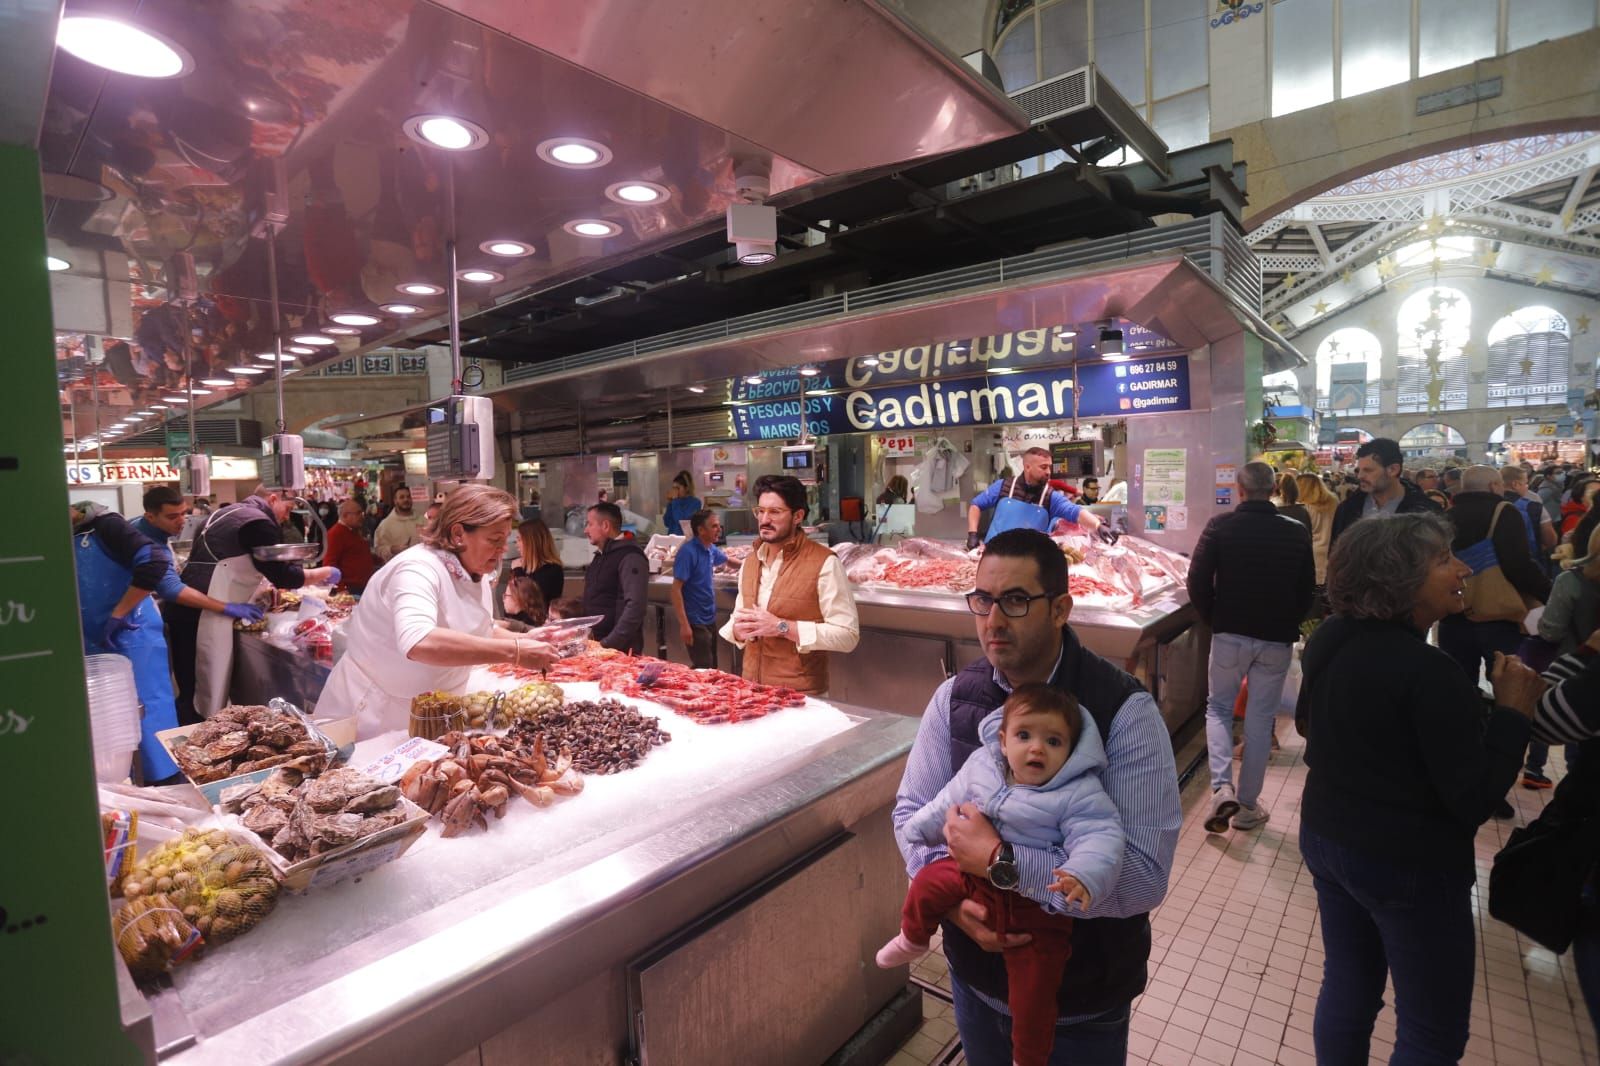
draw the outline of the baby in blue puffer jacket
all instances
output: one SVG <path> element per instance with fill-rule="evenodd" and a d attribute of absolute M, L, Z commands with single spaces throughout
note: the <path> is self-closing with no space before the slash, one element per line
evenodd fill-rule
<path fill-rule="evenodd" d="M 948 810 L 971 801 L 990 819 L 1003 841 L 988 879 L 965 874 L 949 856 L 928 864 L 914 877 L 904 905 L 901 932 L 876 954 L 880 967 L 904 965 L 924 955 L 942 917 L 969 898 L 986 908 L 988 924 L 999 934 L 1029 933 L 1031 942 L 1005 951 L 1014 1061 L 1027 1066 L 1046 1063 L 1053 1043 L 1059 986 L 1071 949 L 1072 913 L 1105 896 L 1116 882 L 1126 844 L 1117 809 L 1099 781 L 1107 762 L 1098 729 L 1069 693 L 1042 683 L 1018 686 L 1004 705 L 979 723 L 980 748 L 972 754 L 942 791 L 905 823 L 902 831 L 908 841 L 940 846 Z M 1016 883 L 998 884 L 1011 845 L 1060 850 L 1066 855 L 1056 873 L 1060 905 L 1049 909 L 1014 890 Z"/>

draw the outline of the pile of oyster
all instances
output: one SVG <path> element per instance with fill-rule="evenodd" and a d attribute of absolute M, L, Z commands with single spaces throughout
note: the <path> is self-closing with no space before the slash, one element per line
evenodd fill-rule
<path fill-rule="evenodd" d="M 383 784 L 347 766 L 330 770 L 317 777 L 307 777 L 294 768 L 281 767 L 262 781 L 224 789 L 220 798 L 222 810 L 240 815 L 243 824 L 265 840 L 289 862 L 296 862 L 352 843 L 406 821 L 408 813 L 399 787 Z"/>
<path fill-rule="evenodd" d="M 277 766 L 288 766 L 312 775 L 328 766 L 329 753 L 322 741 L 311 733 L 300 719 L 291 713 L 264 706 L 231 705 L 221 709 L 174 744 L 172 753 L 187 776 L 195 783 L 206 783 Z"/>

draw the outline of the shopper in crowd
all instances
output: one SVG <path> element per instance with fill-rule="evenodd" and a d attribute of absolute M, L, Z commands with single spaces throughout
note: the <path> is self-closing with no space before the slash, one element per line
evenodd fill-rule
<path fill-rule="evenodd" d="M 421 542 L 422 516 L 415 511 L 412 490 L 402 484 L 394 491 L 394 506 L 388 515 L 379 523 L 373 536 L 375 554 L 380 563 L 387 562 L 403 551 Z"/>
<path fill-rule="evenodd" d="M 1575 527 L 1566 546 L 1558 545 L 1557 552 L 1565 552 L 1565 558 L 1559 561 L 1559 566 L 1569 566 L 1576 565 L 1573 560 L 1573 556 L 1584 556 L 1595 530 L 1600 527 L 1600 506 L 1591 506 Z M 1552 558 L 1553 563 L 1558 561 Z"/>
<path fill-rule="evenodd" d="M 1358 520 L 1380 514 L 1431 512 L 1436 508 L 1418 489 L 1403 478 L 1403 458 L 1398 443 L 1390 438 L 1374 438 L 1359 447 L 1356 452 L 1356 478 L 1358 489 L 1345 498 L 1336 510 L 1329 543 L 1334 542 Z"/>
<path fill-rule="evenodd" d="M 1194 551 L 1187 579 L 1189 598 L 1199 615 L 1212 629 L 1206 723 L 1212 793 L 1206 831 L 1221 834 L 1231 825 L 1240 831 L 1256 828 L 1268 821 L 1269 811 L 1259 800 L 1283 687 L 1302 620 L 1307 617 L 1313 600 L 1316 571 L 1309 530 L 1272 506 L 1273 474 L 1267 463 L 1246 463 L 1237 474 L 1241 501 L 1234 510 L 1212 517 L 1201 534 Z M 1232 778 L 1234 704 L 1245 680 L 1249 679 L 1241 769 L 1236 793 Z"/>
<path fill-rule="evenodd" d="M 376 573 L 347 624 L 348 648 L 333 668 L 317 704 L 318 714 L 357 717 L 357 738 L 364 739 L 407 727 L 412 697 L 428 691 L 463 691 L 473 665 L 502 664 L 540 670 L 556 660 L 555 650 L 546 643 L 517 635 L 494 620 L 492 581 L 518 514 L 515 499 L 504 491 L 476 482 L 456 488 L 442 505 L 437 524 L 425 531 L 423 543 L 405 551 Z"/>
<path fill-rule="evenodd" d="M 215 511 L 196 534 L 182 577 L 184 584 L 225 603 L 250 600 L 263 579 L 280 589 L 293 589 L 308 585 L 337 585 L 342 575 L 331 565 L 305 569 L 299 561 L 254 559 L 253 550 L 283 543 L 281 528 L 294 504 L 289 497 L 259 485 L 247 499 Z M 211 715 L 228 701 L 234 643 L 231 620 L 212 612 L 204 612 L 181 603 L 168 609 L 174 671 L 178 684 L 178 713 L 182 724 L 193 724 Z"/>
<path fill-rule="evenodd" d="M 425 509 L 422 525 L 420 532 L 423 535 L 425 543 L 425 536 L 427 532 L 435 523 L 440 510 L 442 506 L 442 501 L 436 500 Z"/>
<path fill-rule="evenodd" d="M 1434 623 L 1462 611 L 1468 567 L 1451 554 L 1452 527 L 1443 517 L 1413 513 L 1359 522 L 1335 543 L 1330 559 L 1328 591 L 1333 613 L 1312 635 L 1303 655 L 1304 677 L 1299 708 L 1309 770 L 1301 803 L 1300 849 L 1317 889 L 1325 960 L 1313 1026 L 1318 1063 L 1366 1063 L 1387 977 L 1393 979 L 1397 1017 L 1393 1062 L 1455 1063 L 1466 1047 L 1474 976 L 1474 838 L 1517 775 L 1542 681 L 1515 658 L 1497 654 L 1491 674 L 1496 707 L 1486 715 L 1476 683 L 1424 636 Z"/>
<path fill-rule="evenodd" d="M 138 700 L 142 707 L 138 755 L 142 780 L 148 784 L 173 784 L 183 780 L 177 766 L 155 735 L 178 724 L 161 618 L 151 598 L 171 567 L 168 551 L 132 527 L 122 516 L 97 504 L 79 503 L 71 509 L 81 627 L 85 654 L 120 654 L 130 661 Z"/>
<path fill-rule="evenodd" d="M 716 545 L 722 534 L 722 523 L 714 512 L 701 508 L 689 518 L 692 536 L 679 547 L 674 560 L 673 581 L 670 595 L 681 639 L 695 669 L 717 668 L 717 658 L 713 572 L 727 561 L 726 556 Z"/>
<path fill-rule="evenodd" d="M 545 601 L 537 583 L 532 577 L 525 575 L 512 575 L 506 582 L 502 597 L 502 607 L 505 620 L 529 627 L 543 625 L 548 612 Z"/>
<path fill-rule="evenodd" d="M 516 529 L 520 553 L 519 563 L 512 568 L 512 576 L 529 576 L 537 583 L 545 604 L 553 603 L 561 598 L 564 590 L 564 568 L 553 536 L 549 528 L 540 518 L 523 520 Z"/>
<path fill-rule="evenodd" d="M 1503 497 L 1515 507 L 1523 520 L 1529 543 L 1530 554 L 1537 566 L 1548 574 L 1551 570 L 1550 554 L 1557 545 L 1559 538 L 1554 524 L 1545 510 L 1539 497 L 1529 490 L 1528 473 L 1520 465 L 1510 464 L 1500 471 Z"/>
<path fill-rule="evenodd" d="M 583 614 L 601 616 L 602 620 L 595 624 L 591 635 L 605 647 L 640 655 L 643 651 L 644 639 L 643 633 L 647 600 L 648 564 L 644 551 L 635 540 L 622 536 L 622 512 L 615 503 L 601 502 L 588 507 L 584 533 L 597 553 L 587 568 L 582 596 Z"/>
<path fill-rule="evenodd" d="M 1064 493 L 1049 491 L 1051 460 L 1049 451 L 1039 446 L 1026 449 L 1021 458 L 1022 473 L 1018 476 L 1007 475 L 995 481 L 971 500 L 968 510 L 967 548 L 976 548 L 980 540 L 979 528 L 983 511 L 997 508 L 1002 499 L 1012 499 L 1041 508 L 1037 523 L 1029 526 L 1045 532 L 1054 521 L 1061 520 L 1076 523 L 1092 534 L 1101 528 L 1101 520 L 1084 506 L 1071 502 Z"/>
<path fill-rule="evenodd" d="M 1452 499 L 1461 490 L 1463 471 L 1460 466 L 1450 466 L 1445 468 L 1442 474 L 1440 488 L 1446 496 Z"/>
<path fill-rule="evenodd" d="M 375 502 L 366 505 L 357 527 L 369 544 L 373 541 L 378 527 L 381 523 L 383 516 L 379 504 Z"/>
<path fill-rule="evenodd" d="M 1584 640 L 1600 626 L 1600 527 L 1588 538 L 1586 555 L 1555 578 L 1547 605 L 1538 622 L 1538 636 L 1557 656 L 1576 652 Z M 1548 789 L 1552 781 L 1543 773 L 1547 759 L 1548 746 L 1536 736 L 1530 743 L 1522 780 L 1523 787 L 1531 789 Z M 1565 752 L 1568 773 L 1572 771 L 1581 755 L 1578 745 L 1569 744 Z"/>
<path fill-rule="evenodd" d="M 1132 676 L 1084 648 L 1068 623 L 1072 605 L 1065 557 L 1046 534 L 1019 528 L 996 535 L 986 546 L 968 602 L 984 657 L 940 685 L 925 709 L 892 814 L 897 832 L 950 782 L 955 772 L 980 745 L 979 724 L 1021 685 L 1042 681 L 1068 692 L 1087 710 L 1106 752 L 1102 784 L 1118 810 L 1126 840 L 1121 869 L 1111 891 L 1092 902 L 1073 923 L 1072 956 L 1061 979 L 1053 1062 L 1122 1062 L 1126 1056 L 1131 1001 L 1145 988 L 1151 940 L 1148 914 L 1165 896 L 1182 818 L 1170 737 L 1155 701 Z M 1003 951 L 1026 944 L 1025 936 L 992 932 L 985 906 L 968 900 L 945 916 L 943 949 L 949 965 L 956 1022 L 968 1061 L 978 1066 L 1012 1061 Z M 910 876 L 946 854 L 967 874 L 1005 885 L 1048 910 L 1061 911 L 1064 898 L 1052 889 L 1064 856 L 1060 851 L 1013 846 L 1012 863 L 996 865 L 1002 841 L 989 819 L 975 805 L 966 804 L 946 816 L 943 848 L 900 842 Z"/>
<path fill-rule="evenodd" d="M 1583 518 L 1593 507 L 1596 499 L 1600 494 L 1600 480 L 1590 475 L 1585 474 L 1573 480 L 1562 503 L 1560 533 L 1571 544 L 1571 536 Z"/>
<path fill-rule="evenodd" d="M 547 622 L 578 618 L 583 616 L 583 609 L 581 600 L 576 597 L 564 597 L 549 602 L 547 612 Z"/>
<path fill-rule="evenodd" d="M 1310 533 L 1312 528 L 1312 521 L 1309 511 L 1299 499 L 1299 490 L 1296 476 L 1292 473 L 1283 473 L 1278 479 L 1276 492 L 1271 501 L 1279 513 L 1300 523 Z"/>
<path fill-rule="evenodd" d="M 693 478 L 688 470 L 678 470 L 669 487 L 669 500 L 666 506 L 663 518 L 664 532 L 669 535 L 682 535 L 683 530 L 680 524 L 702 509 L 702 502 L 694 493 Z"/>
<path fill-rule="evenodd" d="M 1081 505 L 1091 505 L 1101 502 L 1099 479 L 1093 476 L 1082 478 L 1078 500 Z"/>
<path fill-rule="evenodd" d="M 342 576 L 341 586 L 349 591 L 359 594 L 363 592 L 379 564 L 364 534 L 360 507 L 353 499 L 346 499 L 340 503 L 337 522 L 329 529 L 327 551 L 323 561 L 327 565 L 336 567 Z"/>
<path fill-rule="evenodd" d="M 1559 525 L 1561 518 L 1561 505 L 1562 483 L 1556 468 L 1552 466 L 1543 469 L 1541 482 L 1537 489 L 1540 499 L 1551 519 L 1552 523 Z"/>
<path fill-rule="evenodd" d="M 942 847 L 948 811 L 968 803 L 987 813 L 1001 839 L 996 880 L 966 872 L 948 855 L 923 865 L 913 879 L 903 907 L 901 931 L 875 955 L 879 966 L 887 969 L 910 964 L 929 952 L 931 939 L 946 915 L 970 899 L 984 910 L 996 935 L 1025 934 L 1029 942 L 1004 952 L 1013 1064 L 1047 1066 L 1055 1042 L 1059 987 L 1072 953 L 1073 916 L 1111 892 L 1127 846 L 1117 809 L 1100 781 L 1106 758 L 1094 723 L 1068 691 L 1037 681 L 1019 686 L 978 725 L 982 746 L 969 755 L 950 783 L 900 827 L 902 846 Z M 1058 907 L 1048 908 L 1013 890 L 1021 879 L 1006 885 L 1005 867 L 1017 868 L 1017 846 L 1065 856 L 1050 890 L 1063 896 Z"/>
<path fill-rule="evenodd" d="M 1413 477 L 1413 483 L 1425 494 L 1440 490 L 1440 474 L 1432 468 L 1425 467 L 1417 471 Z"/>
<path fill-rule="evenodd" d="M 219 613 L 234 621 L 257 622 L 263 617 L 263 609 L 249 602 L 225 603 L 187 586 L 183 583 L 171 553 L 170 541 L 185 525 L 189 510 L 180 491 L 171 485 L 158 485 L 145 492 L 142 500 L 144 513 L 132 523 L 133 528 L 167 551 L 167 568 L 155 591 L 164 618 L 169 604 L 180 604 L 187 607 Z"/>
<path fill-rule="evenodd" d="M 1475 572 L 1466 580 L 1470 591 L 1480 596 L 1481 582 L 1491 579 L 1484 569 L 1498 565 L 1501 574 L 1525 600 L 1543 603 L 1550 597 L 1550 580 L 1530 555 L 1524 523 L 1513 505 L 1503 498 L 1498 471 L 1488 466 L 1472 466 L 1463 472 L 1461 489 L 1453 497 L 1450 519 L 1454 527 L 1453 550 Z M 1451 614 L 1439 623 L 1439 648 L 1456 660 L 1475 683 L 1481 670 L 1491 666 L 1497 654 L 1514 655 L 1522 641 L 1524 611 L 1516 617 L 1485 618 L 1465 612 Z"/>
<path fill-rule="evenodd" d="M 907 478 L 901 474 L 890 477 L 884 489 L 879 495 L 874 503 L 879 506 L 890 506 L 908 503 L 909 483 Z"/>
<path fill-rule="evenodd" d="M 1306 509 L 1311 521 L 1311 538 L 1316 577 L 1315 603 L 1325 604 L 1324 590 L 1326 582 L 1326 570 L 1334 515 L 1339 501 L 1328 489 L 1321 479 L 1311 474 L 1301 474 L 1296 479 L 1301 503 Z"/>
<path fill-rule="evenodd" d="M 805 486 L 793 476 L 764 475 L 752 485 L 759 542 L 742 564 L 734 612 L 719 634 L 743 651 L 743 677 L 757 682 L 790 687 L 812 695 L 824 696 L 829 686 L 828 655 L 853 651 L 859 639 L 859 620 L 851 589 L 839 557 L 807 536 L 802 525 L 809 511 Z"/>

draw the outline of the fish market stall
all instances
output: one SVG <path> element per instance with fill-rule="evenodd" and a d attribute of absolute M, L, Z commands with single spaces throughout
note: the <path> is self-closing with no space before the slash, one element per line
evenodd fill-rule
<path fill-rule="evenodd" d="M 871 950 L 896 930 L 904 874 L 888 814 L 916 725 L 900 715 L 826 702 L 668 663 L 639 678 L 643 661 L 591 652 L 552 667 L 555 687 L 508 667 L 475 670 L 464 697 L 434 694 L 414 704 L 413 729 L 362 740 L 336 770 L 303 729 L 274 768 L 203 784 L 220 813 L 193 834 L 201 851 L 217 826 L 260 847 L 284 882 L 274 908 L 239 938 L 174 967 L 148 1002 L 160 1058 L 175 1063 L 469 1061 L 475 1062 L 730 1061 L 759 1037 L 797 1063 L 825 1060 L 875 1017 L 902 1038 L 920 1014 L 901 977 L 872 965 Z M 282 704 L 233 711 L 237 722 L 205 733 L 206 754 L 179 761 L 229 774 L 258 764 L 222 761 L 248 741 L 285 731 Z M 684 1011 L 706 996 L 720 1003 L 715 1023 L 689 1025 Z M 416 723 L 436 713 L 453 729 L 431 742 Z M 234 904 L 225 900 L 204 921 L 238 925 Z M 248 887 L 260 860 L 235 866 Z"/>

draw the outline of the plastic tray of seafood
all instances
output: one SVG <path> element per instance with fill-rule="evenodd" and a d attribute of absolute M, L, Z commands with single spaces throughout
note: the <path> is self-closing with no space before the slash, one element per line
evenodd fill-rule
<path fill-rule="evenodd" d="M 218 805 L 224 788 L 264 779 L 279 765 L 290 765 L 313 774 L 349 758 L 357 738 L 355 717 L 314 722 L 292 705 L 275 698 L 268 707 L 227 706 L 210 719 L 195 726 L 181 726 L 159 732 L 156 737 L 213 807 Z"/>

